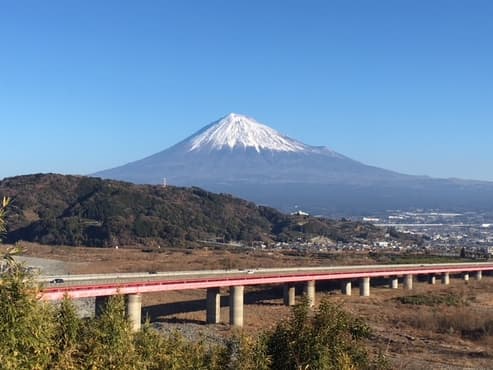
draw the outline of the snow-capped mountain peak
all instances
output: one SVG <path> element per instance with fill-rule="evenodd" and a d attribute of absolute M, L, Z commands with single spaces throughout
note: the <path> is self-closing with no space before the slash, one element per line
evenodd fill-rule
<path fill-rule="evenodd" d="M 204 130 L 189 140 L 189 151 L 200 150 L 207 148 L 218 150 L 222 149 L 245 148 L 252 148 L 259 152 L 262 150 L 268 150 L 282 152 L 296 152 L 305 150 L 307 147 L 303 144 L 294 140 L 284 136 L 275 130 L 258 122 L 252 118 L 239 114 L 231 113 L 212 124 Z"/>

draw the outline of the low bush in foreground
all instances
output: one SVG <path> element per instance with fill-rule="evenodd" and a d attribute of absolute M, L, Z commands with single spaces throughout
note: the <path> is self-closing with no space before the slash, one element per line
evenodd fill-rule
<path fill-rule="evenodd" d="M 274 330 L 267 335 L 267 348 L 272 360 L 272 369 L 280 370 L 287 369 L 380 369 L 388 367 L 383 357 L 371 362 L 362 340 L 369 337 L 370 333 L 369 327 L 359 319 L 352 317 L 337 306 L 327 300 L 322 300 L 317 311 L 311 312 L 306 302 L 294 307 L 291 318 L 285 321 L 280 322 Z"/>

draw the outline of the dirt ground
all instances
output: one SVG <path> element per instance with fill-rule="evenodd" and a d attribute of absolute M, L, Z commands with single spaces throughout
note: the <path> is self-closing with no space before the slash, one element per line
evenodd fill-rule
<path fill-rule="evenodd" d="M 317 283 L 317 301 L 328 299 L 341 305 L 344 309 L 365 320 L 372 327 L 373 334 L 368 343 L 373 352 L 383 352 L 391 361 L 394 369 L 493 369 L 493 278 L 484 274 L 482 281 L 471 280 L 467 283 L 458 276 L 452 278 L 449 286 L 441 285 L 437 278 L 437 285 L 430 285 L 425 282 L 415 281 L 413 290 L 405 291 L 400 283 L 399 289 L 390 289 L 386 280 L 372 280 L 371 296 L 363 298 L 358 295 L 357 281 L 353 282 L 353 296 L 341 295 L 338 282 Z M 43 246 L 32 244 L 24 244 L 24 255 L 64 261 L 67 271 L 73 274 L 88 273 L 189 270 L 201 269 L 278 267 L 329 265 L 359 263 L 370 263 L 364 256 L 330 259 L 291 256 L 280 253 L 255 252 L 243 253 L 220 250 L 182 250 L 151 252 L 138 249 L 105 249 Z M 155 325 L 176 328 L 186 333 L 201 333 L 207 337 L 230 336 L 228 300 L 228 292 L 225 288 L 222 292 L 221 324 L 215 325 L 205 325 L 205 290 L 194 290 L 149 294 L 143 295 L 143 315 L 151 320 Z M 245 287 L 244 331 L 248 334 L 256 335 L 263 330 L 271 328 L 280 320 L 290 315 L 290 308 L 282 304 L 282 287 L 278 286 Z M 401 298 L 414 295 L 420 297 L 453 297 L 439 304 L 434 305 L 402 303 Z M 302 285 L 297 287 L 297 295 L 301 293 Z"/>

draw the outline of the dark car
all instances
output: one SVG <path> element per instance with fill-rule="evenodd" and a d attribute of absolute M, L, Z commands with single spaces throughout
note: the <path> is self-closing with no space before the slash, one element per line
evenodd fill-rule
<path fill-rule="evenodd" d="M 51 279 L 50 283 L 55 284 L 57 284 L 64 283 L 64 279 L 60 278 L 56 278 L 52 280 Z"/>

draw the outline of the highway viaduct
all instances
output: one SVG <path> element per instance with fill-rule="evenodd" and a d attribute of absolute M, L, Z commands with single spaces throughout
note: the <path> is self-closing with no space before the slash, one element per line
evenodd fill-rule
<path fill-rule="evenodd" d="M 471 276 L 477 280 L 481 280 L 483 272 L 493 271 L 493 263 L 480 263 L 376 265 L 298 268 L 279 268 L 247 270 L 218 270 L 157 273 L 103 274 L 95 275 L 40 276 L 37 280 L 44 285 L 40 293 L 40 300 L 58 300 L 66 296 L 76 299 L 80 298 L 95 297 L 96 301 L 95 310 L 97 314 L 101 312 L 110 295 L 125 294 L 127 314 L 134 331 L 140 330 L 141 321 L 141 295 L 145 293 L 193 289 L 206 289 L 206 322 L 211 324 L 220 323 L 220 288 L 229 288 L 230 325 L 239 327 L 243 326 L 244 286 L 284 284 L 284 305 L 295 305 L 295 284 L 304 284 L 304 293 L 310 305 L 315 305 L 315 283 L 322 281 L 340 281 L 342 293 L 346 295 L 352 295 L 352 283 L 358 280 L 359 296 L 366 297 L 370 295 L 370 283 L 372 278 L 388 278 L 390 288 L 397 289 L 401 279 L 404 289 L 411 290 L 416 276 L 425 274 L 429 284 L 435 284 L 438 277 L 444 285 L 450 284 L 450 275 L 460 275 L 466 282 Z M 63 283 L 49 283 L 55 279 L 63 279 Z"/>

